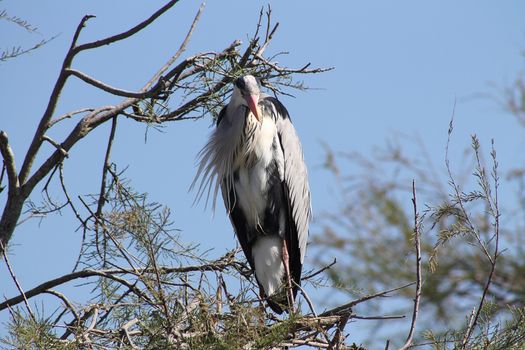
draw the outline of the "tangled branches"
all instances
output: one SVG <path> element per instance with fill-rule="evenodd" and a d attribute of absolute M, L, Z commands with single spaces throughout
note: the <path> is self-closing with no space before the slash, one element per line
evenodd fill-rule
<path fill-rule="evenodd" d="M 236 258 L 237 250 L 230 251 L 217 259 L 211 260 L 199 253 L 198 247 L 183 244 L 176 230 L 172 228 L 169 209 L 148 201 L 145 194 L 135 192 L 123 177 L 110 167 L 108 173 L 111 180 L 104 193 L 105 209 L 98 214 L 94 213 L 100 202 L 97 194 L 82 200 L 91 215 L 81 219 L 86 236 L 75 271 L 45 282 L 0 303 L 0 311 L 10 309 L 12 321 L 11 336 L 1 341 L 16 347 L 26 343 L 39 344 L 43 347 L 100 349 L 109 348 L 142 349 L 158 348 L 211 349 L 220 348 L 255 349 L 290 348 L 305 345 L 333 349 L 357 349 L 345 345 L 345 327 L 350 320 L 370 317 L 358 316 L 352 309 L 355 305 L 394 292 L 390 290 L 361 298 L 317 314 L 313 308 L 305 314 L 297 313 L 280 320 L 267 311 L 257 292 L 257 288 L 247 263 Z M 61 304 L 61 311 L 56 317 L 34 315 L 27 301 L 45 294 L 58 298 Z M 65 284 L 82 281 L 96 293 L 86 305 L 81 306 L 55 289 Z M 325 269 L 308 274 L 305 279 L 312 279 Z M 25 313 L 16 306 L 23 303 L 26 307 Z M 399 318 L 403 316 L 388 316 L 381 319 Z M 32 334 L 31 340 L 23 337 L 28 334 Z"/>

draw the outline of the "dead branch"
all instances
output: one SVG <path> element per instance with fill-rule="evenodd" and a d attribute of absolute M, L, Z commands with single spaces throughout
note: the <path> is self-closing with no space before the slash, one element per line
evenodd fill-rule
<path fill-rule="evenodd" d="M 157 96 L 161 90 L 165 88 L 163 80 L 159 80 L 157 84 L 149 90 L 142 92 L 134 92 L 116 88 L 111 86 L 92 77 L 82 72 L 68 67 L 65 71 L 68 75 L 74 76 L 80 79 L 90 85 L 116 96 L 127 97 L 141 99 Z"/>
<path fill-rule="evenodd" d="M 136 291 L 132 284 L 116 276 L 119 275 L 132 275 L 139 276 L 146 273 L 155 273 L 154 268 L 140 269 L 133 270 L 118 268 L 120 269 L 111 269 L 99 270 L 87 269 L 67 274 L 56 278 L 43 283 L 38 286 L 33 288 L 25 293 L 26 298 L 31 298 L 57 286 L 64 284 L 77 279 L 83 279 L 93 277 L 100 277 L 112 279 Z M 198 265 L 191 265 L 179 267 L 172 267 L 158 266 L 158 272 L 162 274 L 213 271 L 222 271 L 233 266 L 234 259 L 227 256 L 208 264 Z M 16 305 L 24 300 L 24 296 L 20 295 L 0 303 L 0 311 L 6 309 L 7 307 Z"/>
<path fill-rule="evenodd" d="M 381 297 L 385 296 L 390 293 L 398 290 L 406 288 L 414 284 L 414 282 L 398 287 L 394 288 L 384 291 L 365 296 L 356 300 L 351 301 L 340 306 L 334 308 L 330 310 L 326 311 L 319 315 L 319 317 L 323 317 L 343 314 L 349 311 L 354 306 L 361 303 L 372 299 L 377 297 Z"/>
<path fill-rule="evenodd" d="M 333 261 L 329 264 L 316 271 L 311 273 L 307 275 L 302 277 L 301 280 L 307 280 L 312 278 L 322 273 L 328 269 L 329 269 L 334 265 L 337 263 L 337 259 L 334 257 Z"/>
<path fill-rule="evenodd" d="M 32 320 L 36 323 L 36 319 L 34 314 L 28 302 L 28 298 L 24 292 L 12 268 L 8 258 L 7 253 L 6 252 L 3 256 L 6 265 L 10 275 L 18 290 L 21 298 L 24 303 L 27 310 Z M 3 245 L 1 241 L 0 242 L 0 248 L 4 251 L 5 251 L 5 247 Z"/>
<path fill-rule="evenodd" d="M 410 330 L 404 345 L 399 350 L 406 350 L 412 345 L 413 337 L 419 312 L 419 306 L 422 286 L 421 265 L 421 257 L 420 230 L 421 222 L 417 208 L 416 185 L 414 179 L 412 182 L 412 192 L 413 196 L 412 199 L 414 219 L 414 241 L 416 256 L 416 291 L 414 300 L 414 304 Z"/>
<path fill-rule="evenodd" d="M 95 48 L 111 44 L 128 38 L 134 35 L 147 27 L 176 4 L 179 0 L 172 0 L 158 10 L 148 18 L 130 29 L 126 31 L 107 38 L 77 46 L 72 45 L 74 55 L 78 52 Z M 78 34 L 76 33 L 74 43 L 76 43 L 76 38 L 78 38 Z M 96 16 L 89 16 L 92 18 Z"/>
<path fill-rule="evenodd" d="M 15 194 L 19 186 L 19 183 L 16 168 L 14 156 L 13 152 L 9 144 L 8 136 L 4 131 L 0 131 L 0 151 L 2 155 L 3 159 L 3 163 L 7 172 L 8 178 L 8 191 L 13 195 Z"/>
<path fill-rule="evenodd" d="M 94 214 L 97 219 L 95 223 L 96 244 L 98 253 L 101 257 L 103 256 L 98 249 L 99 235 L 98 223 L 102 216 L 103 207 L 106 201 L 106 183 L 108 170 L 110 166 L 110 160 L 111 152 L 116 131 L 117 123 L 117 115 L 112 120 L 111 128 L 106 150 L 102 171 L 101 181 L 101 185 L 99 195 L 96 212 Z M 105 261 L 105 258 L 102 259 Z M 105 236 L 104 239 L 105 242 Z"/>
<path fill-rule="evenodd" d="M 67 310 L 69 310 L 74 316 L 78 323 L 80 323 L 80 317 L 77 312 L 74 306 L 73 305 L 65 295 L 59 292 L 52 289 L 49 289 L 45 291 L 44 292 L 55 296 L 62 300 Z"/>

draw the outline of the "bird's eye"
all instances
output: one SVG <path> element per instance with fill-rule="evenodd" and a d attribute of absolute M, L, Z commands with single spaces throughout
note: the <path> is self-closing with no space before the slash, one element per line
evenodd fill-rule
<path fill-rule="evenodd" d="M 245 88 L 245 83 L 243 79 L 241 78 L 243 77 L 236 79 L 234 83 L 236 87 L 240 89 L 242 92 Z"/>

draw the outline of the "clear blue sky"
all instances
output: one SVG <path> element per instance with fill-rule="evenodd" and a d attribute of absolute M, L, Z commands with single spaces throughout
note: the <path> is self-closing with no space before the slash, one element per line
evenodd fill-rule
<path fill-rule="evenodd" d="M 522 128 L 493 100 L 479 95 L 499 94 L 492 84 L 501 87 L 509 84 L 525 68 L 522 53 L 525 48 L 525 1 L 458 1 L 450 0 L 436 2 L 406 1 L 333 1 L 329 2 L 279 1 L 272 2 L 273 18 L 282 24 L 268 52 L 290 51 L 290 55 L 280 58 L 282 64 L 299 67 L 310 61 L 313 66 L 336 66 L 335 71 L 305 78 L 307 85 L 320 89 L 295 93 L 296 99 L 283 97 L 301 138 L 310 173 L 314 214 L 335 208 L 333 191 L 328 174 L 320 168 L 323 158 L 322 141 L 337 150 L 356 151 L 370 154 L 375 146 L 380 146 L 396 131 L 419 136 L 426 142 L 430 154 L 441 164 L 451 112 L 456 99 L 456 128 L 452 152 L 460 153 L 469 142 L 470 134 L 477 133 L 485 146 L 495 137 L 501 167 L 509 170 L 516 162 L 523 165 L 525 145 Z M 44 108 L 77 24 L 84 14 L 96 14 L 82 33 L 80 43 L 98 39 L 127 29 L 159 8 L 165 1 L 39 1 L 3 0 L 0 7 L 38 27 L 39 34 L 29 35 L 19 28 L 0 21 L 0 47 L 29 46 L 41 38 L 58 37 L 42 48 L 28 55 L 0 64 L 0 88 L 2 105 L 0 128 L 8 133 L 19 166 Z M 137 190 L 149 193 L 151 199 L 169 206 L 184 240 L 199 243 L 203 249 L 215 248 L 209 255 L 217 256 L 235 245 L 232 229 L 221 207 L 214 217 L 200 205 L 192 207 L 193 195 L 187 192 L 195 172 L 195 156 L 205 142 L 211 126 L 211 119 L 168 124 L 163 133 L 149 132 L 148 143 L 144 142 L 145 127 L 125 120 L 120 122 L 113 159 L 121 167 L 130 166 L 127 173 Z M 176 51 L 201 2 L 183 0 L 144 32 L 124 42 L 80 55 L 72 66 L 111 85 L 130 90 L 139 89 L 152 73 Z M 22 286 L 28 289 L 46 280 L 69 272 L 78 252 L 80 233 L 74 231 L 76 224 L 65 215 L 30 221 L 21 225 L 14 234 L 10 258 Z M 259 11 L 266 1 L 209 1 L 186 54 L 222 49 L 235 39 L 246 40 L 253 31 Z M 103 158 L 103 146 L 109 131 L 105 125 L 77 145 L 65 164 L 68 184 L 78 194 L 97 193 Z M 118 101 L 72 78 L 61 98 L 57 114 L 83 107 L 111 104 Z M 2 298 L 17 294 L 4 266 L 0 264 L 0 293 Z M 60 141 L 67 127 L 51 136 Z M 310 233 L 318 233 L 314 222 Z M 349 165 L 344 171 L 351 173 L 354 169 Z M 4 311 L 0 321 L 8 317 Z M 314 300 L 320 300 L 313 290 Z"/>

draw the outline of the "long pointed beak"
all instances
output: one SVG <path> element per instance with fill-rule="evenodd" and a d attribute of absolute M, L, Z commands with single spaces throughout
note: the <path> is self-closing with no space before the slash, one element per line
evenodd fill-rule
<path fill-rule="evenodd" d="M 259 122 L 261 122 L 261 118 L 258 106 L 258 99 L 259 97 L 255 95 L 250 95 L 246 97 L 246 101 L 250 110 L 254 115 Z"/>

